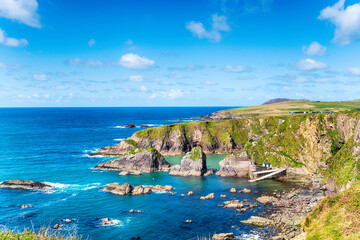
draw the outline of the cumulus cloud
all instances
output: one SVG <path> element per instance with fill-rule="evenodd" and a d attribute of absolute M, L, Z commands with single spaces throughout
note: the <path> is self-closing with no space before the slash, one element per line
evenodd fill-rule
<path fill-rule="evenodd" d="M 47 76 L 44 74 L 34 74 L 33 77 L 33 79 L 41 81 L 46 81 L 47 80 Z"/>
<path fill-rule="evenodd" d="M 6 46 L 15 47 L 24 47 L 28 45 L 28 41 L 25 39 L 19 39 L 8 37 L 7 36 L 5 31 L 0 28 L 0 44 L 2 44 Z"/>
<path fill-rule="evenodd" d="M 360 75 L 360 67 L 351 67 L 349 68 L 348 69 L 348 70 L 351 74 L 356 75 Z"/>
<path fill-rule="evenodd" d="M 211 29 L 207 30 L 205 29 L 204 24 L 200 22 L 192 21 L 186 24 L 186 29 L 193 33 L 194 36 L 199 38 L 202 39 L 207 39 L 213 42 L 220 42 L 222 37 L 221 32 L 230 32 L 231 30 L 228 24 L 227 25 L 226 17 L 224 16 L 218 16 L 217 14 L 213 14 L 215 15 L 212 15 L 212 25 Z"/>
<path fill-rule="evenodd" d="M 81 64 L 82 62 L 80 58 L 76 57 L 75 58 L 69 59 L 64 62 L 68 65 L 77 66 Z"/>
<path fill-rule="evenodd" d="M 93 38 L 89 40 L 88 44 L 90 48 L 94 46 L 96 42 Z"/>
<path fill-rule="evenodd" d="M 226 67 L 225 65 L 224 71 L 231 72 L 241 72 L 245 70 L 246 69 L 242 66 L 235 66 L 227 65 Z"/>
<path fill-rule="evenodd" d="M 345 8 L 344 3 L 345 5 L 345 0 L 340 0 L 332 6 L 329 6 L 322 10 L 320 14 L 319 19 L 324 20 L 328 20 L 334 24 L 336 28 L 335 27 L 335 32 L 334 36 L 333 41 L 342 45 L 348 44 L 355 40 L 360 38 L 360 3 L 356 3 Z"/>
<path fill-rule="evenodd" d="M 155 65 L 155 61 L 144 57 L 142 57 L 136 54 L 130 53 L 122 55 L 119 61 L 119 65 L 120 65 L 127 68 L 136 69 L 146 69 L 150 67 Z"/>
<path fill-rule="evenodd" d="M 0 3 L 0 17 L 4 17 L 10 19 L 16 20 L 27 25 L 34 27 L 41 27 L 38 14 L 37 15 L 38 4 L 36 0 L 1 0 Z"/>
<path fill-rule="evenodd" d="M 98 60 L 88 59 L 83 62 L 83 63 L 85 66 L 94 67 L 100 67 L 104 65 L 102 61 Z"/>
<path fill-rule="evenodd" d="M 308 58 L 306 59 L 301 60 L 297 63 L 297 67 L 302 70 L 314 70 L 327 68 L 327 64 L 320 62 L 318 62 L 312 59 Z"/>
<path fill-rule="evenodd" d="M 176 72 L 172 72 L 168 74 L 167 73 L 166 77 L 171 78 L 182 79 L 186 78 L 186 76 L 180 73 Z"/>
<path fill-rule="evenodd" d="M 327 50 L 327 48 L 319 43 L 315 41 L 314 41 L 307 47 L 308 46 L 303 46 L 303 53 L 309 56 L 321 56 L 325 54 Z"/>
<path fill-rule="evenodd" d="M 142 75 L 131 75 L 133 76 L 129 76 L 129 80 L 133 82 L 142 82 L 144 79 Z"/>

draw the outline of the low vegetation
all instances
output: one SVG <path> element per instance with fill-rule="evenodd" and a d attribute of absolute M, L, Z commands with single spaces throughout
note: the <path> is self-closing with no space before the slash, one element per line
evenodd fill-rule
<path fill-rule="evenodd" d="M 47 228 L 43 228 L 38 231 L 37 232 L 26 229 L 24 231 L 18 232 L 7 230 L 0 230 L 0 240 L 78 240 L 82 239 L 75 234 L 65 234 L 58 232 L 52 231 Z"/>
<path fill-rule="evenodd" d="M 360 239 L 360 182 L 356 182 L 347 190 L 334 196 L 322 199 L 312 212 L 308 215 L 303 224 L 303 226 L 307 233 L 307 239 L 311 240 L 334 239 L 340 240 L 345 239 L 351 240 Z"/>

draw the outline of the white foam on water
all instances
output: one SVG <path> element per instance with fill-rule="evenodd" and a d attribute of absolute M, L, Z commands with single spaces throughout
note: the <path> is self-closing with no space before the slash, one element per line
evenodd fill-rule
<path fill-rule="evenodd" d="M 242 239 L 251 240 L 262 240 L 262 239 L 259 235 L 255 234 L 242 234 L 241 237 Z"/>
<path fill-rule="evenodd" d="M 85 186 L 82 190 L 84 191 L 92 189 L 97 188 L 102 184 L 100 183 L 91 183 L 93 184 L 89 184 L 85 185 Z"/>
<path fill-rule="evenodd" d="M 119 138 L 121 139 L 112 139 L 115 141 L 120 141 L 120 142 L 124 140 L 124 138 Z"/>
<path fill-rule="evenodd" d="M 162 194 L 167 193 L 167 191 L 157 190 L 153 190 L 151 191 L 157 194 Z"/>
<path fill-rule="evenodd" d="M 124 226 L 124 224 L 121 220 L 115 219 L 110 219 L 110 222 L 105 224 L 104 224 L 100 222 L 99 225 L 101 227 L 113 226 L 122 227 Z"/>

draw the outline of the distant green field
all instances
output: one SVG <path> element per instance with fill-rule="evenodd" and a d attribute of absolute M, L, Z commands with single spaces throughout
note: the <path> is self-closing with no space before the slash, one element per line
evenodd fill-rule
<path fill-rule="evenodd" d="M 264 116 L 269 116 L 284 115 L 291 114 L 288 112 L 295 111 L 300 111 L 304 112 L 315 111 L 333 111 L 335 112 L 352 110 L 356 108 L 360 108 L 360 100 L 355 100 L 353 101 L 344 101 L 328 102 L 306 101 L 293 101 L 263 105 L 248 107 L 239 108 L 231 109 L 220 111 L 222 113 L 228 112 L 235 116 L 242 116 L 244 117 L 257 115 Z"/>

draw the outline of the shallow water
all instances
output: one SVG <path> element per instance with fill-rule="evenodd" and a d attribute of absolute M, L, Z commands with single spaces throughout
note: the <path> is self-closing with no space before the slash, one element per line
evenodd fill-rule
<path fill-rule="evenodd" d="M 233 232 L 238 235 L 249 234 L 251 229 L 256 232 L 261 230 L 241 224 L 240 221 L 258 213 L 259 208 L 243 213 L 218 207 L 224 200 L 218 197 L 224 193 L 230 198 L 229 189 L 233 187 L 240 189 L 246 187 L 253 191 L 249 194 L 238 193 L 230 196 L 240 200 L 258 196 L 262 193 L 277 189 L 281 190 L 290 186 L 274 181 L 265 181 L 257 183 L 249 183 L 245 180 L 230 178 L 221 178 L 217 176 L 203 177 L 185 177 L 169 176 L 167 172 L 150 173 L 140 175 L 118 176 L 118 171 L 106 171 L 93 169 L 97 164 L 109 160 L 108 158 L 86 157 L 87 153 L 101 147 L 117 144 L 119 139 L 128 137 L 141 128 L 130 129 L 117 127 L 131 122 L 137 125 L 146 124 L 164 125 L 176 122 L 179 117 L 188 122 L 190 117 L 207 114 L 224 108 L 40 108 L 2 108 L 0 112 L 0 181 L 11 179 L 25 179 L 52 183 L 57 188 L 49 193 L 28 190 L 0 189 L 0 225 L 19 230 L 28 227 L 52 226 L 64 218 L 74 219 L 74 223 L 64 223 L 63 231 L 76 232 L 91 239 L 130 239 L 137 236 L 143 239 L 195 239 L 199 237 L 211 235 L 216 232 Z M 119 196 L 104 192 L 99 189 L 113 182 L 123 183 L 127 182 L 133 185 L 174 185 L 175 196 L 159 192 L 141 196 Z M 226 155 L 208 155 L 208 167 L 218 168 L 218 163 Z M 117 221 L 111 226 L 101 226 L 98 221 L 105 216 Z M 216 198 L 211 200 L 200 200 L 199 198 L 210 193 L 215 193 Z M 172 164 L 181 161 L 181 156 L 167 158 Z M 194 191 L 195 195 L 182 197 L 179 194 L 186 194 L 189 190 Z M 32 208 L 20 209 L 18 205 L 31 204 Z M 130 209 L 140 210 L 144 213 L 129 213 Z M 190 219 L 196 223 L 185 223 L 185 219 Z"/>

